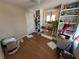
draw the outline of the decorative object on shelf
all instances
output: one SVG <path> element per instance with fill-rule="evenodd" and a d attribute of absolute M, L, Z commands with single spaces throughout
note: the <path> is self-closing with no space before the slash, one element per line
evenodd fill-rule
<path fill-rule="evenodd" d="M 61 15 L 61 16 L 66 15 L 79 15 L 79 9 L 65 9 L 67 10 L 62 10 Z"/>
<path fill-rule="evenodd" d="M 36 11 L 35 20 L 35 30 L 38 32 L 40 32 L 40 10 L 38 10 Z"/>
<path fill-rule="evenodd" d="M 79 1 L 74 3 L 64 5 L 63 9 L 66 9 L 75 8 L 79 7 Z"/>

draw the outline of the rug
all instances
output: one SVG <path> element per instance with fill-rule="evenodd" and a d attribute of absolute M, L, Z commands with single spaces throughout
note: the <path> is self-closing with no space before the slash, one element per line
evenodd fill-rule
<path fill-rule="evenodd" d="M 51 41 L 46 44 L 53 50 L 58 46 L 52 41 Z"/>

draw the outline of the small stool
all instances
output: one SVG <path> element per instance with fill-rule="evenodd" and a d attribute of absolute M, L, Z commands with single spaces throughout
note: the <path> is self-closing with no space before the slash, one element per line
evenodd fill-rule
<path fill-rule="evenodd" d="M 14 53 L 18 50 L 19 46 L 19 44 L 15 38 L 7 38 L 2 41 L 2 45 L 4 52 L 4 53 L 9 54 L 9 55 Z"/>

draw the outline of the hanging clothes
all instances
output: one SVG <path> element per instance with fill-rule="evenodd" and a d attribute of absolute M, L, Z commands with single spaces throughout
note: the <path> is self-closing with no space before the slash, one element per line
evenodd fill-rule
<path fill-rule="evenodd" d="M 67 29 L 71 26 L 70 22 L 68 21 L 64 21 L 64 23 L 62 29 L 59 30 L 60 35 L 61 34 L 65 34 L 64 33 L 66 30 Z"/>

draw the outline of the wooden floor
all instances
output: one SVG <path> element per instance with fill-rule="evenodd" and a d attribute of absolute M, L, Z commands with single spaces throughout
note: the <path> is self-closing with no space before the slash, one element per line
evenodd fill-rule
<path fill-rule="evenodd" d="M 22 43 L 20 48 L 15 54 L 11 55 L 5 55 L 5 59 L 59 59 L 59 58 L 55 50 L 51 50 L 47 45 L 47 42 L 49 42 L 49 40 L 45 38 L 44 38 L 37 34 L 38 35 L 35 34 L 33 38 L 27 39 L 25 36 L 24 41 L 23 43 Z"/>

